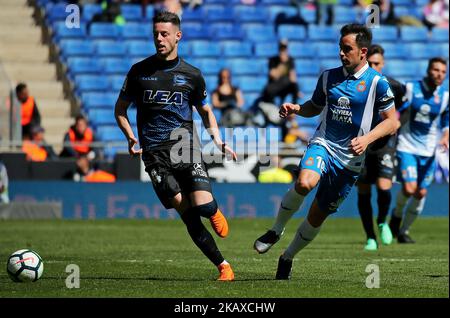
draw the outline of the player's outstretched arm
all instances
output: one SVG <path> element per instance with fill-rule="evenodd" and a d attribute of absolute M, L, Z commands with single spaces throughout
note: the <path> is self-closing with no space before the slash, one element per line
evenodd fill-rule
<path fill-rule="evenodd" d="M 351 148 L 355 154 L 360 155 L 366 150 L 367 146 L 378 139 L 388 135 L 391 135 L 395 133 L 398 127 L 398 121 L 396 112 L 394 106 L 383 112 L 380 113 L 381 118 L 383 119 L 375 128 L 365 135 L 354 138 L 351 142 Z"/>
<path fill-rule="evenodd" d="M 322 110 L 323 109 L 318 107 L 310 100 L 301 105 L 289 103 L 285 103 L 280 107 L 279 114 L 281 118 L 285 118 L 291 114 L 295 113 L 296 114 L 303 117 L 312 117 L 316 116 L 320 114 Z"/>
<path fill-rule="evenodd" d="M 223 153 L 231 158 L 236 161 L 237 157 L 236 153 L 227 145 L 222 141 L 219 131 L 217 121 L 213 112 L 209 105 L 204 105 L 202 106 L 196 106 L 196 110 L 197 109 L 202 119 L 204 125 L 212 137 L 215 144 Z"/>
<path fill-rule="evenodd" d="M 130 124 L 127 114 L 127 110 L 131 102 L 119 98 L 116 103 L 114 112 L 117 124 L 124 134 L 127 140 L 128 144 L 128 148 L 130 155 L 136 156 L 142 153 L 142 149 L 136 150 L 134 147 L 138 142 L 137 138 L 135 137 Z"/>

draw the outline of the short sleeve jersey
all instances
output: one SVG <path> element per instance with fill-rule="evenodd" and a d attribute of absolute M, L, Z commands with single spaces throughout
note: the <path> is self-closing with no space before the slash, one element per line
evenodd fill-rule
<path fill-rule="evenodd" d="M 448 90 L 441 86 L 432 91 L 424 80 L 407 83 L 406 87 L 406 100 L 401 110 L 409 109 L 409 116 L 407 122 L 401 127 L 398 139 L 397 150 L 422 156 L 429 157 L 433 156 L 437 145 L 438 131 L 438 127 L 444 130 L 449 128 L 449 94 Z"/>
<path fill-rule="evenodd" d="M 322 109 L 320 123 L 310 143 L 323 145 L 333 157 L 339 161 L 345 168 L 358 173 L 361 169 L 366 154 L 358 155 L 354 154 L 350 147 L 353 138 L 367 134 L 371 129 L 373 119 L 376 114 L 387 111 L 394 106 L 394 96 L 387 79 L 366 64 L 356 74 L 348 74 L 343 67 L 327 70 L 321 74 L 311 100 L 316 106 Z"/>
<path fill-rule="evenodd" d="M 133 65 L 128 73 L 120 93 L 120 98 L 136 104 L 137 110 L 137 121 L 139 140 L 143 151 L 160 148 L 169 148 L 180 140 L 189 141 L 189 147 L 193 145 L 194 136 L 198 138 L 193 131 L 192 106 L 205 106 L 207 96 L 205 82 L 200 70 L 189 64 L 180 58 L 170 61 L 162 61 L 154 55 Z"/>

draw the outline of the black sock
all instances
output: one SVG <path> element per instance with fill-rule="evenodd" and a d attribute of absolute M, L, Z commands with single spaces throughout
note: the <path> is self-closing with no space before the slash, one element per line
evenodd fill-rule
<path fill-rule="evenodd" d="M 201 216 L 209 219 L 211 217 L 217 212 L 218 207 L 217 203 L 215 199 L 212 199 L 214 200 L 210 202 L 205 204 L 200 205 L 195 207 L 195 211 Z"/>
<path fill-rule="evenodd" d="M 386 222 L 386 218 L 388 214 L 389 209 L 391 202 L 391 191 L 389 190 L 385 190 L 377 189 L 377 193 L 378 195 L 377 199 L 378 207 L 378 211 L 377 224 L 385 223 Z"/>
<path fill-rule="evenodd" d="M 222 263 L 224 259 L 219 250 L 211 234 L 207 230 L 201 221 L 201 219 L 198 211 L 194 210 L 196 209 L 195 207 L 187 210 L 182 214 L 181 218 L 186 225 L 189 234 L 194 242 L 208 259 L 215 265 L 217 266 Z"/>
<path fill-rule="evenodd" d="M 365 194 L 358 193 L 358 205 L 359 213 L 361 217 L 362 223 L 368 239 L 370 238 L 375 239 L 376 239 L 376 237 L 373 226 L 373 213 L 371 203 L 371 193 Z"/>

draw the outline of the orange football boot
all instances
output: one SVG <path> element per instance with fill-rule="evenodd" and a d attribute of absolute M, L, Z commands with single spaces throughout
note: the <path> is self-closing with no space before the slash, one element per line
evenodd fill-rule
<path fill-rule="evenodd" d="M 219 237 L 224 238 L 228 235 L 229 229 L 227 221 L 225 217 L 219 209 L 218 209 L 216 213 L 212 216 L 209 218 L 212 227 L 216 233 Z"/>
<path fill-rule="evenodd" d="M 220 264 L 218 267 L 220 274 L 217 280 L 220 281 L 233 281 L 234 279 L 234 273 L 232 269 L 230 264 Z"/>

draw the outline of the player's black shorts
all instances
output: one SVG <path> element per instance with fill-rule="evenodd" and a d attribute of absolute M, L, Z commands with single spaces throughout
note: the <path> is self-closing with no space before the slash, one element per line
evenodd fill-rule
<path fill-rule="evenodd" d="M 188 162 L 174 162 L 170 155 L 170 149 L 161 149 L 142 153 L 142 159 L 144 162 L 146 171 L 149 175 L 156 193 L 161 202 L 166 209 L 173 208 L 169 200 L 179 193 L 188 194 L 192 192 L 201 190 L 211 192 L 210 180 L 207 171 L 206 166 L 203 161 L 199 150 L 189 150 L 197 155 L 194 156 L 197 160 L 185 160 Z"/>
<path fill-rule="evenodd" d="M 374 184 L 378 178 L 392 179 L 394 175 L 395 171 L 395 145 L 387 144 L 382 148 L 375 150 L 368 149 L 366 153 L 365 163 L 358 180 L 363 183 L 370 184 Z"/>

